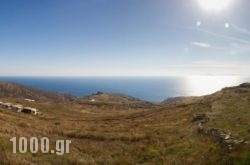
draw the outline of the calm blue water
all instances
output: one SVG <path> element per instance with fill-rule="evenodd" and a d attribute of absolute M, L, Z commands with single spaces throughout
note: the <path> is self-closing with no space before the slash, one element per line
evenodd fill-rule
<path fill-rule="evenodd" d="M 193 77 L 127 77 L 116 78 L 112 77 L 88 77 L 74 78 L 70 77 L 66 78 L 36 77 L 0 77 L 0 81 L 4 81 L 13 82 L 21 84 L 35 88 L 47 91 L 51 91 L 63 93 L 69 93 L 78 96 L 84 96 L 92 94 L 98 91 L 121 93 L 125 94 L 145 100 L 155 102 L 159 102 L 171 97 L 184 96 L 196 96 L 208 94 L 212 93 L 226 86 L 231 86 L 238 85 L 244 82 L 250 81 L 250 78 L 245 77 L 231 76 L 195 76 Z"/>

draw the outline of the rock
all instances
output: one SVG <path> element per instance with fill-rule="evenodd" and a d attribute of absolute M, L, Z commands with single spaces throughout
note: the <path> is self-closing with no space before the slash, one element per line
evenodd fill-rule
<path fill-rule="evenodd" d="M 217 129 L 218 128 L 204 128 L 200 122 L 197 129 L 197 131 L 198 133 L 203 135 L 208 136 L 215 140 L 215 141 L 219 142 L 220 145 L 227 148 L 228 150 L 232 150 L 233 149 L 244 142 L 246 144 L 250 144 L 250 142 L 246 141 L 245 141 L 242 139 L 236 139 L 236 138 L 232 136 L 231 132 L 227 132 L 227 134 L 225 131 Z"/>
<path fill-rule="evenodd" d="M 230 139 L 223 141 L 228 144 L 234 144 L 234 140 Z"/>
<path fill-rule="evenodd" d="M 228 145 L 228 149 L 231 150 L 233 149 L 232 145 Z"/>
<path fill-rule="evenodd" d="M 201 122 L 200 124 L 199 122 L 198 126 L 198 130 L 197 130 L 199 134 L 202 134 L 204 130 Z"/>
<path fill-rule="evenodd" d="M 194 122 L 198 121 L 202 123 L 204 123 L 208 121 L 209 119 L 206 114 L 194 114 L 192 120 L 192 122 Z"/>
<path fill-rule="evenodd" d="M 244 142 L 244 140 L 242 139 L 239 140 L 235 139 L 234 142 L 234 144 L 240 144 Z"/>
<path fill-rule="evenodd" d="M 223 138 L 226 140 L 228 140 L 231 136 L 232 135 L 228 134 Z"/>
<path fill-rule="evenodd" d="M 94 94 L 95 95 L 102 95 L 106 93 L 99 91 Z"/>

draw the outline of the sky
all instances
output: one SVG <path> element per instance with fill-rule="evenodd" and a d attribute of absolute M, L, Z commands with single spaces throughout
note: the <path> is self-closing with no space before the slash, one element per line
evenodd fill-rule
<path fill-rule="evenodd" d="M 201 0 L 20 0 L 1 0 L 0 5 L 0 76 L 157 76 L 210 75 L 249 75 L 250 65 L 250 21 L 249 0 L 219 0 L 222 1 L 233 1 L 229 4 L 224 4 L 223 8 L 217 9 L 218 5 L 207 2 L 202 3 Z"/>

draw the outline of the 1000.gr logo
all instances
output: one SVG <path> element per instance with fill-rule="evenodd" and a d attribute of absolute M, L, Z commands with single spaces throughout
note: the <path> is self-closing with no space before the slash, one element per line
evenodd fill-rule
<path fill-rule="evenodd" d="M 33 137 L 29 139 L 29 151 L 32 153 L 37 153 L 39 150 L 40 149 L 42 153 L 55 153 L 58 155 L 62 155 L 65 153 L 69 153 L 69 145 L 71 144 L 71 140 L 57 140 L 56 143 L 56 153 L 55 150 L 50 150 L 49 145 L 50 147 L 50 143 L 48 138 L 46 137 L 41 138 L 40 142 L 38 139 L 39 138 Z M 18 141 L 18 148 L 20 153 L 26 153 L 28 149 L 28 142 L 27 138 L 23 137 L 20 137 Z M 16 153 L 17 151 L 17 139 L 18 138 L 14 137 L 9 140 L 13 143 L 13 153 Z M 40 147 L 39 145 L 40 143 Z"/>

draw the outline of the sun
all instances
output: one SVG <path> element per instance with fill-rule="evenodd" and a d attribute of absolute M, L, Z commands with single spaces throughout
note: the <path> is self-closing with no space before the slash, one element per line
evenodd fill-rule
<path fill-rule="evenodd" d="M 228 8 L 228 7 L 232 2 L 234 0 L 198 0 L 199 3 L 204 10 L 209 10 L 220 11 Z"/>

